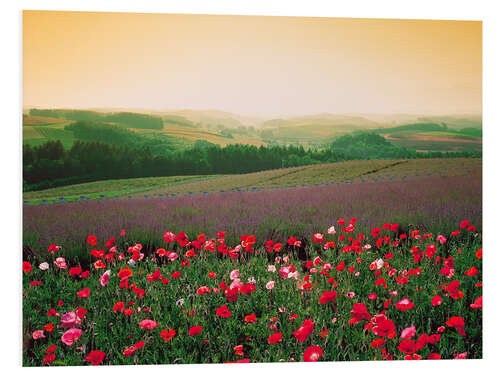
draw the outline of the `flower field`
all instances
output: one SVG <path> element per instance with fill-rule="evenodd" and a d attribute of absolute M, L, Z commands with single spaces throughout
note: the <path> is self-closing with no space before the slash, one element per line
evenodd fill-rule
<path fill-rule="evenodd" d="M 86 239 L 86 248 L 93 261 L 87 266 L 68 261 L 56 237 L 41 257 L 23 262 L 23 317 L 24 338 L 23 361 L 25 366 L 68 365 L 218 363 L 237 362 L 398 360 L 482 358 L 482 260 L 481 237 L 473 223 L 463 219 L 451 233 L 430 233 L 418 230 L 403 234 L 398 223 L 382 222 L 366 233 L 359 232 L 357 218 L 339 218 L 328 227 L 312 235 L 308 246 L 292 236 L 281 242 L 265 239 L 264 246 L 256 246 L 257 240 L 252 233 L 245 233 L 234 243 L 227 242 L 224 231 L 213 236 L 166 231 L 157 234 L 163 244 L 146 256 L 142 244 L 134 242 L 125 229 L 110 238 L 99 238 L 90 233 Z"/>

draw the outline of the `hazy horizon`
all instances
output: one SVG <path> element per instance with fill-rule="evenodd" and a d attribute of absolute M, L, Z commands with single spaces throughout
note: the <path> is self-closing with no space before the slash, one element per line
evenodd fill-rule
<path fill-rule="evenodd" d="M 172 111 L 192 110 L 229 112 L 248 117 L 276 117 L 307 116 L 325 113 L 337 115 L 394 115 L 441 116 L 482 115 L 482 23 L 478 21 L 407 20 L 205 15 L 39 11 L 23 11 L 23 107 L 94 109 L 111 108 L 129 110 Z"/>

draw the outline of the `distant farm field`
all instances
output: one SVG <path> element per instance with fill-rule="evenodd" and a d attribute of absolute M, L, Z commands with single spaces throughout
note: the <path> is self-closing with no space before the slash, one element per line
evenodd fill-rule
<path fill-rule="evenodd" d="M 150 197 L 162 195 L 206 195 L 220 192 L 262 190 L 318 185 L 350 183 L 354 184 L 387 181 L 402 181 L 427 177 L 434 177 L 439 178 L 469 176 L 481 179 L 482 159 L 460 158 L 449 159 L 375 160 L 341 162 L 272 170 L 246 174 L 232 175 L 196 176 L 158 177 L 101 181 L 24 193 L 23 199 L 32 203 L 41 203 L 43 199 L 52 201 L 59 200 L 62 196 L 67 201 L 79 200 L 81 196 L 91 199 L 103 198 L 128 197 L 142 198 L 146 195 Z"/>
<path fill-rule="evenodd" d="M 146 192 L 152 189 L 183 183 L 195 180 L 204 180 L 219 177 L 217 176 L 170 176 L 166 177 L 140 178 L 129 179 L 107 180 L 59 187 L 39 191 L 27 192 L 23 194 L 24 200 L 28 200 L 33 203 L 41 203 L 41 199 L 58 199 L 62 197 L 67 201 L 79 200 L 83 196 L 88 199 L 95 199 L 103 197 L 110 198 L 118 196 L 126 196 L 132 194 L 136 194 L 139 192 Z"/>

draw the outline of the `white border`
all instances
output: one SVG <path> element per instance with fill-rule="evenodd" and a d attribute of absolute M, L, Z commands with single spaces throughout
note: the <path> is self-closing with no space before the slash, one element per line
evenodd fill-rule
<path fill-rule="evenodd" d="M 377 373 L 399 373 L 419 374 L 423 372 L 476 373 L 492 369 L 497 353 L 497 342 L 500 337 L 498 313 L 498 270 L 499 260 L 495 234 L 499 223 L 498 216 L 498 161 L 497 145 L 500 123 L 498 90 L 500 86 L 499 73 L 500 61 L 498 49 L 500 30 L 499 14 L 495 1 L 470 1 L 454 0 L 387 1 L 379 0 L 326 2 L 314 1 L 271 1 L 200 0 L 168 1 L 100 1 L 96 0 L 76 1 L 20 1 L 2 7 L 1 16 L 2 37 L 2 110 L 2 134 L 4 139 L 1 159 L 4 173 L 2 195 L 2 239 L 4 259 L 9 262 L 2 267 L 1 309 L 2 364 L 6 371 L 72 373 L 87 373 L 88 367 L 71 368 L 31 369 L 20 368 L 21 358 L 20 280 L 21 248 L 21 115 L 22 98 L 21 87 L 21 40 L 21 9 L 179 13 L 268 15 L 333 17 L 474 20 L 483 20 L 483 116 L 484 132 L 483 185 L 484 213 L 485 283 L 486 307 L 484 313 L 484 360 L 454 361 L 371 362 L 338 362 L 307 364 L 300 363 L 292 364 L 210 365 L 128 367 L 118 366 L 114 367 L 92 368 L 96 372 L 130 373 L 139 371 L 184 373 L 185 372 L 226 373 L 285 372 L 322 371 Z"/>

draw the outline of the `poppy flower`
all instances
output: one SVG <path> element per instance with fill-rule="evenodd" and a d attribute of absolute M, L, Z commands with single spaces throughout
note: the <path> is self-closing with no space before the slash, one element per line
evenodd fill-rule
<path fill-rule="evenodd" d="M 29 262 L 24 262 L 23 261 L 22 268 L 25 273 L 27 273 L 31 272 L 33 268 L 32 267 L 31 263 Z"/>
<path fill-rule="evenodd" d="M 313 331 L 314 329 L 314 323 L 311 319 L 308 319 L 304 320 L 300 328 L 298 329 L 293 333 L 296 338 L 298 342 L 304 342 Z"/>
<path fill-rule="evenodd" d="M 437 353 L 429 353 L 427 357 L 428 360 L 440 360 L 441 358 L 441 356 Z"/>
<path fill-rule="evenodd" d="M 281 332 L 277 332 L 273 334 L 268 338 L 268 343 L 273 344 L 275 344 L 281 341 L 282 341 L 282 334 Z"/>
<path fill-rule="evenodd" d="M 62 328 L 73 328 L 80 324 L 81 324 L 81 320 L 76 313 L 72 311 L 67 313 L 63 314 L 60 320 Z"/>
<path fill-rule="evenodd" d="M 319 299 L 319 303 L 325 304 L 327 303 L 334 302 L 337 296 L 336 292 L 334 291 L 326 291 L 324 292 L 323 292 L 321 297 Z"/>
<path fill-rule="evenodd" d="M 253 314 L 252 314 L 245 316 L 244 321 L 248 323 L 255 323 L 257 322 L 256 315 L 254 312 Z"/>
<path fill-rule="evenodd" d="M 352 318 L 353 323 L 356 323 L 366 319 L 368 320 L 371 319 L 371 315 L 367 312 L 367 308 L 364 304 L 360 303 L 355 303 L 353 306 L 353 310 L 350 311 Z"/>
<path fill-rule="evenodd" d="M 475 254 L 476 258 L 478 259 L 482 259 L 482 257 L 483 249 L 481 248 L 477 250 Z"/>
<path fill-rule="evenodd" d="M 309 346 L 305 351 L 303 355 L 303 358 L 304 362 L 314 362 L 318 361 L 321 356 L 323 355 L 323 351 L 321 347 L 314 345 L 313 346 Z"/>
<path fill-rule="evenodd" d="M 401 311 L 403 312 L 406 310 L 412 309 L 415 305 L 407 298 L 405 298 L 396 303 L 395 307 Z"/>
<path fill-rule="evenodd" d="M 32 336 L 35 341 L 36 340 L 47 337 L 44 334 L 44 330 L 37 330 L 32 333 Z"/>
<path fill-rule="evenodd" d="M 225 305 L 218 307 L 216 310 L 216 315 L 222 317 L 228 318 L 231 317 L 231 312 L 228 308 L 227 305 Z"/>
<path fill-rule="evenodd" d="M 44 330 L 48 332 L 49 333 L 53 331 L 54 329 L 54 325 L 53 323 L 49 323 L 51 324 L 44 325 Z"/>
<path fill-rule="evenodd" d="M 109 284 L 109 283 L 111 272 L 110 270 L 107 270 L 104 274 L 100 276 L 99 281 L 100 285 L 103 287 L 104 287 Z"/>
<path fill-rule="evenodd" d="M 67 345 L 72 346 L 74 342 L 78 340 L 82 334 L 82 330 L 77 328 L 71 328 L 65 332 L 61 337 L 61 341 Z"/>
<path fill-rule="evenodd" d="M 190 336 L 194 336 L 198 335 L 202 332 L 203 328 L 202 326 L 194 326 L 189 329 L 188 333 Z"/>
<path fill-rule="evenodd" d="M 125 356 L 129 356 L 133 354 L 137 350 L 141 348 L 145 345 L 145 341 L 140 341 L 138 342 L 132 346 L 124 350 L 123 355 Z"/>
<path fill-rule="evenodd" d="M 463 273 L 467 276 L 475 276 L 477 275 L 479 271 L 478 270 L 475 266 L 472 266 L 472 267 Z"/>
<path fill-rule="evenodd" d="M 481 296 L 474 301 L 474 303 L 470 304 L 470 307 L 473 309 L 482 308 L 483 306 L 483 297 Z"/>
<path fill-rule="evenodd" d="M 383 337 L 388 337 L 390 338 L 395 336 L 395 325 L 393 321 L 384 317 L 382 321 L 378 322 L 377 323 L 372 329 L 372 332 L 377 335 Z"/>
<path fill-rule="evenodd" d="M 371 348 L 377 348 L 381 346 L 385 345 L 386 341 L 380 338 L 372 341 L 370 345 L 373 347 Z"/>
<path fill-rule="evenodd" d="M 159 324 L 155 321 L 149 319 L 145 319 L 138 323 L 140 327 L 150 330 L 156 328 L 158 325 Z"/>
<path fill-rule="evenodd" d="M 401 338 L 404 339 L 408 339 L 412 338 L 415 334 L 416 333 L 416 329 L 415 326 L 411 326 L 404 329 L 403 330 L 401 334 Z"/>
<path fill-rule="evenodd" d="M 313 241 L 316 243 L 321 243 L 325 241 L 324 236 L 322 233 L 317 233 L 313 235 Z"/>
<path fill-rule="evenodd" d="M 78 276 L 82 279 L 85 279 L 89 277 L 90 275 L 90 271 L 89 272 L 88 270 L 83 272 Z"/>
<path fill-rule="evenodd" d="M 93 245 L 91 246 L 96 246 L 97 244 L 97 240 L 96 236 L 91 235 L 89 236 L 88 236 L 87 240 L 88 244 Z"/>
<path fill-rule="evenodd" d="M 168 329 L 161 331 L 160 334 L 162 338 L 164 341 L 168 341 L 172 339 L 176 334 L 176 331 L 173 329 Z"/>
<path fill-rule="evenodd" d="M 432 306 L 438 306 L 442 303 L 442 299 L 441 296 L 437 295 L 433 297 L 431 301 Z"/>
<path fill-rule="evenodd" d="M 85 288 L 85 289 L 78 291 L 77 294 L 79 298 L 88 298 L 90 294 L 90 288 Z"/>
<path fill-rule="evenodd" d="M 417 346 L 414 340 L 404 340 L 399 344 L 398 349 L 404 353 L 410 355 L 416 352 L 417 350 Z"/>
<path fill-rule="evenodd" d="M 447 326 L 456 328 L 461 336 L 463 336 L 465 335 L 465 331 L 464 329 L 465 323 L 462 318 L 463 317 L 457 316 L 453 316 L 455 317 L 451 317 L 446 323 Z"/>
<path fill-rule="evenodd" d="M 100 365 L 104 359 L 105 357 L 105 353 L 101 351 L 96 350 L 92 350 L 94 351 L 89 352 L 85 359 L 86 361 L 91 363 L 94 366 Z"/>

